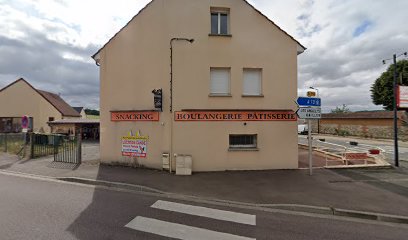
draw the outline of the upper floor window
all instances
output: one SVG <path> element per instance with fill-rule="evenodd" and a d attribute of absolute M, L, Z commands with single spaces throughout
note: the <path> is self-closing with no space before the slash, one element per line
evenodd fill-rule
<path fill-rule="evenodd" d="M 230 68 L 211 68 L 210 71 L 210 95 L 219 96 L 229 96 L 230 94 Z"/>
<path fill-rule="evenodd" d="M 262 96 L 262 69 L 254 69 L 247 68 L 243 69 L 243 96 Z"/>
<path fill-rule="evenodd" d="M 220 35 L 228 35 L 229 33 L 228 29 L 229 27 L 229 9 L 224 9 L 212 8 L 211 11 L 211 34 Z"/>

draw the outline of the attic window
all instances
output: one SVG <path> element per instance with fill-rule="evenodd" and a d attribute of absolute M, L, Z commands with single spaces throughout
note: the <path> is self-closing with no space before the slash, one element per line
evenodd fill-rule
<path fill-rule="evenodd" d="M 211 35 L 228 35 L 229 33 L 229 9 L 221 8 L 211 8 Z"/>

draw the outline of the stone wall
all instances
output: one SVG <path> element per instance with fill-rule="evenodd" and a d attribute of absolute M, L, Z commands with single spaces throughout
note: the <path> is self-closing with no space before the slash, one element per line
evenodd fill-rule
<path fill-rule="evenodd" d="M 355 136 L 369 138 L 392 139 L 394 135 L 394 131 L 392 123 L 392 119 L 388 124 L 380 124 L 376 125 L 368 124 L 358 125 L 352 124 L 349 119 L 348 122 L 342 122 L 340 119 L 337 124 L 332 121 L 325 121 L 324 119 L 319 121 L 313 121 L 312 126 L 312 130 L 314 133 L 327 134 L 337 135 L 344 136 Z M 399 139 L 404 141 L 408 141 L 408 124 L 399 121 L 398 131 Z"/>

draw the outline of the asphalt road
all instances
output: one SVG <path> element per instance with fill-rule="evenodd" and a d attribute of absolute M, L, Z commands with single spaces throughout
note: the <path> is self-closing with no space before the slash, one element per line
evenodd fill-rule
<path fill-rule="evenodd" d="M 317 146 L 332 147 L 329 145 L 318 141 L 318 139 L 325 139 L 325 142 L 328 143 L 338 144 L 339 145 L 344 146 L 351 150 L 355 149 L 357 151 L 362 150 L 366 150 L 366 151 L 374 146 L 383 149 L 385 152 L 386 160 L 391 163 L 394 163 L 394 142 L 390 140 L 384 141 L 379 140 L 363 139 L 355 139 L 333 136 L 324 136 L 314 135 L 313 138 L 314 140 L 312 145 Z M 407 143 L 402 143 L 404 142 L 399 141 L 399 160 L 406 162 L 402 164 L 408 165 L 408 147 Z M 303 135 L 299 135 L 299 143 L 307 144 L 307 136 Z M 350 145 L 350 141 L 358 142 L 357 146 Z"/>
<path fill-rule="evenodd" d="M 322 218 L 292 214 L 273 213 L 248 209 L 237 209 L 232 207 L 199 203 L 195 201 L 182 201 L 144 194 L 97 188 L 89 186 L 16 176 L 0 173 L 0 240 L 49 239 L 175 239 L 318 239 L 405 239 L 408 234 L 408 226 L 377 224 L 370 222 L 342 220 L 331 218 Z"/>

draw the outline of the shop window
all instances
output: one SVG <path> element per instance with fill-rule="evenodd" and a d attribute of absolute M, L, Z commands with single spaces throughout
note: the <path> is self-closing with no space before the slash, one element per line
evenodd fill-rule
<path fill-rule="evenodd" d="M 228 35 L 229 33 L 229 9 L 225 9 L 221 8 L 222 9 L 216 8 L 211 8 L 211 35 Z"/>
<path fill-rule="evenodd" d="M 257 136 L 256 134 L 252 134 L 250 135 L 229 135 L 229 148 L 232 149 L 257 149 Z"/>
<path fill-rule="evenodd" d="M 243 72 L 243 96 L 262 96 L 262 69 L 244 69 Z"/>
<path fill-rule="evenodd" d="M 211 68 L 210 71 L 210 96 L 230 96 L 230 68 Z"/>

